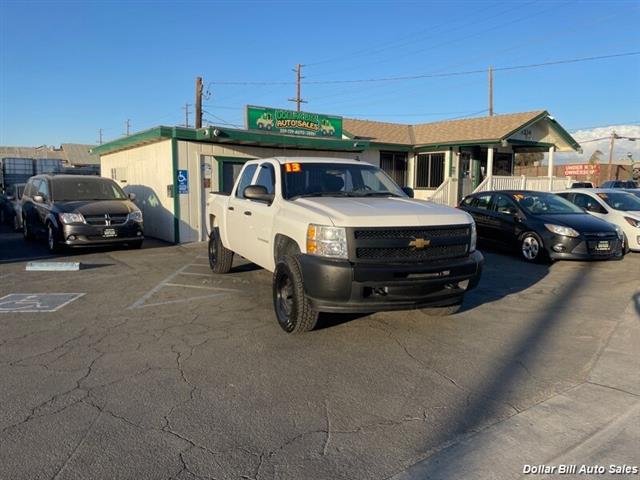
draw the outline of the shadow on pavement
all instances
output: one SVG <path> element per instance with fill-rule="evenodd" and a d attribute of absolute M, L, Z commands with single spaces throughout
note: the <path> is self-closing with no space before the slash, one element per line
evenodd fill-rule
<path fill-rule="evenodd" d="M 485 258 L 484 268 L 480 284 L 466 295 L 463 307 L 463 311 L 472 309 L 480 305 L 497 301 L 508 295 L 520 292 L 529 288 L 543 279 L 550 272 L 551 264 L 530 264 L 516 256 L 500 253 L 496 250 L 484 249 L 482 251 Z"/>
<path fill-rule="evenodd" d="M 4 264 L 20 262 L 25 262 L 37 260 L 55 260 L 65 258 L 71 258 L 77 261 L 81 259 L 82 256 L 96 253 L 123 250 L 127 248 L 123 246 L 109 246 L 85 247 L 65 250 L 58 255 L 50 254 L 44 239 L 25 240 L 20 232 L 15 232 L 11 227 L 4 225 L 0 225 L 0 264 Z M 144 241 L 142 249 L 164 248 L 173 246 L 173 244 L 152 238 L 147 237 Z"/>
<path fill-rule="evenodd" d="M 542 359 L 540 353 L 556 327 L 560 324 L 571 298 L 580 293 L 592 273 L 589 263 L 583 268 L 578 269 L 574 275 L 563 287 L 562 294 L 553 297 L 545 304 L 538 305 L 539 314 L 531 323 L 530 329 L 519 338 L 513 338 L 513 348 L 505 356 L 502 366 L 498 368 L 488 381 L 474 391 L 466 407 L 459 409 L 450 416 L 436 444 L 442 445 L 459 435 L 478 430 L 484 422 L 494 419 L 500 411 L 504 411 L 505 407 L 514 408 L 509 403 L 509 393 L 523 374 L 523 365 L 529 369 Z M 440 478 L 444 475 L 451 475 L 451 465 L 439 465 L 436 461 L 426 465 L 425 478 Z M 472 459 L 459 458 L 457 463 L 462 473 Z"/>

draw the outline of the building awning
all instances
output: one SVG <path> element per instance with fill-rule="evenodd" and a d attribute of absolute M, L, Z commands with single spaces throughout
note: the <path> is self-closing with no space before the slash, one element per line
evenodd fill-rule
<path fill-rule="evenodd" d="M 167 139 L 173 139 L 196 142 L 253 146 L 261 146 L 271 148 L 287 148 L 305 150 L 338 151 L 347 152 L 361 152 L 369 148 L 369 142 L 365 140 L 341 139 L 330 139 L 277 134 L 212 126 L 199 129 L 180 127 L 159 126 L 129 136 L 123 137 L 95 147 L 91 150 L 92 154 L 103 155 L 133 148 Z"/>

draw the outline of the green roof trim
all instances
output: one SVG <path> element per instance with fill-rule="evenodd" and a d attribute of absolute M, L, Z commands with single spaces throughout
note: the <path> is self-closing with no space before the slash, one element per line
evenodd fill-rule
<path fill-rule="evenodd" d="M 370 142 L 365 140 L 354 140 L 328 139 L 256 132 L 244 130 L 216 127 L 212 126 L 200 129 L 159 126 L 135 134 L 117 139 L 95 147 L 90 151 L 94 154 L 103 155 L 166 139 L 170 139 L 212 143 L 250 145 L 301 149 L 361 152 L 369 148 Z"/>

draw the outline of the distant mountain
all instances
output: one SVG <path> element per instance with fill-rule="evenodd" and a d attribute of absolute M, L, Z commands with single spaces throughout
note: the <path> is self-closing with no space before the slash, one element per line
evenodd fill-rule
<path fill-rule="evenodd" d="M 640 138 L 640 125 L 613 125 L 611 126 L 580 130 L 570 133 L 582 147 L 583 151 L 582 155 L 578 152 L 557 154 L 557 163 L 561 164 L 568 163 L 587 163 L 596 150 L 602 151 L 601 159 L 601 163 L 607 163 L 609 156 L 610 135 L 613 130 L 617 135 L 625 137 L 636 137 Z M 630 152 L 634 162 L 640 162 L 640 140 L 635 141 L 631 141 L 624 139 L 616 139 L 614 143 L 613 163 L 630 163 L 628 155 Z"/>

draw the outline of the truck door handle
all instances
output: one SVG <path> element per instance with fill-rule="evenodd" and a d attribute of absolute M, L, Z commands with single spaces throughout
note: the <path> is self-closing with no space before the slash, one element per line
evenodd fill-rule
<path fill-rule="evenodd" d="M 233 211 L 234 209 L 234 207 L 233 206 L 229 206 L 228 209 L 228 210 Z"/>
<path fill-rule="evenodd" d="M 250 211 L 244 211 L 244 215 L 251 216 L 252 214 L 252 212 Z"/>

